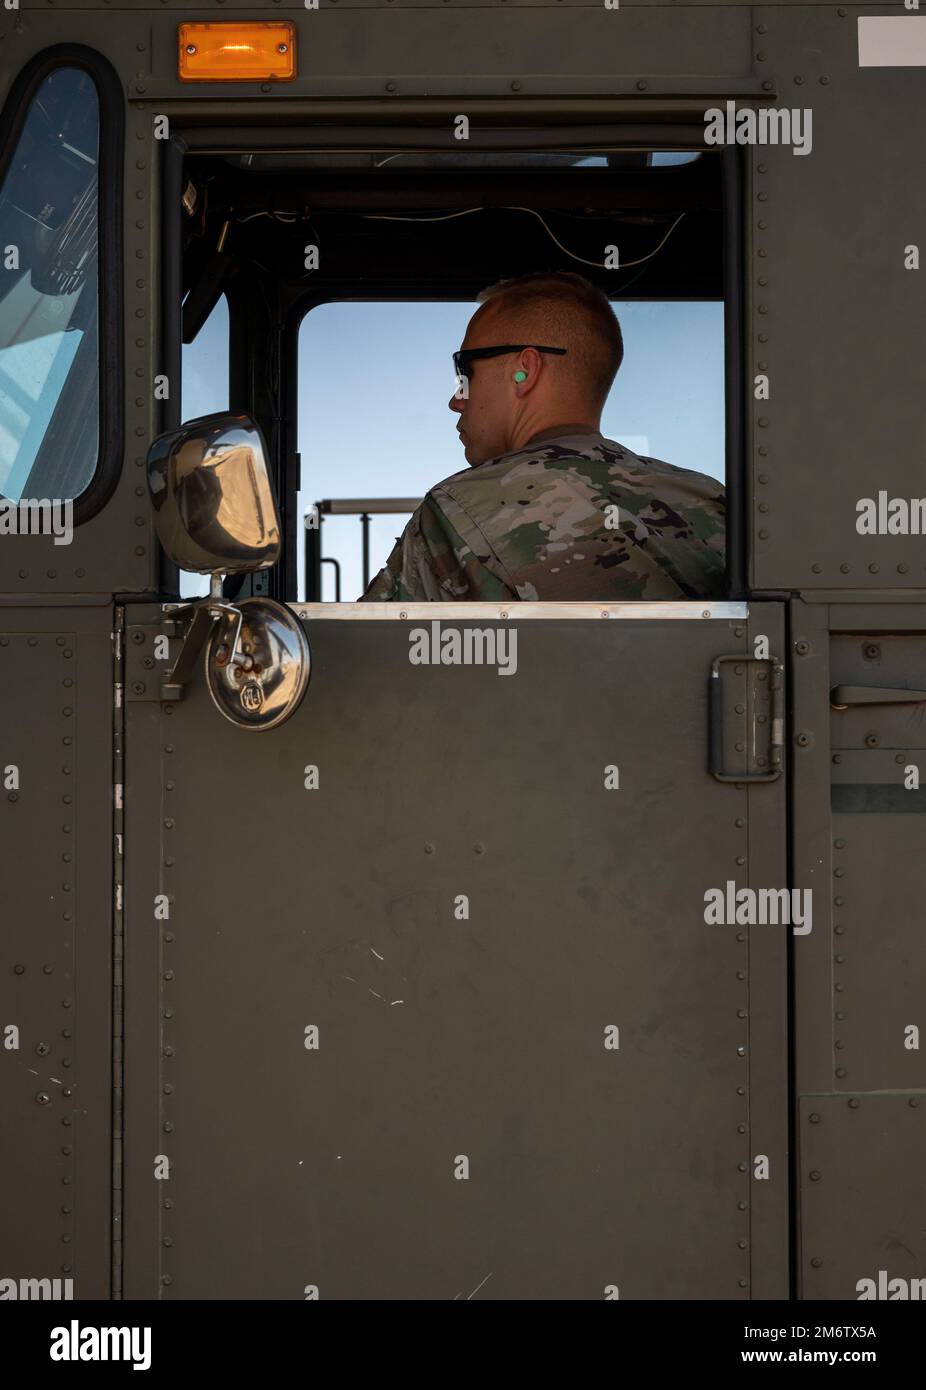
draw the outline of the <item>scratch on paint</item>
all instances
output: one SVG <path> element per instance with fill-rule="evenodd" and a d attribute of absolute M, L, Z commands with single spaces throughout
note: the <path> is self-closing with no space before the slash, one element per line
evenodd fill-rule
<path fill-rule="evenodd" d="M 400 999 L 398 1000 L 391 1001 L 391 1005 L 401 1004 L 405 1003 L 403 1002 L 405 1001 Z"/>
<path fill-rule="evenodd" d="M 492 1272 L 490 1272 L 472 1292 L 468 1297 L 468 1300 L 473 1298 L 473 1297 L 483 1286 L 492 1276 Z"/>
<path fill-rule="evenodd" d="M 370 948 L 371 952 L 381 961 L 385 958 L 373 948 Z"/>
<path fill-rule="evenodd" d="M 379 995 L 376 991 L 370 988 L 368 991 L 376 997 L 383 1000 L 383 996 Z"/>

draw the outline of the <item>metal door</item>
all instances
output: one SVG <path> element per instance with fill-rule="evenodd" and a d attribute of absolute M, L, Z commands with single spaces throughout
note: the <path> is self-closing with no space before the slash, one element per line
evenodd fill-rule
<path fill-rule="evenodd" d="M 723 664 L 714 683 L 715 763 L 743 780 L 720 781 L 709 772 L 709 679 L 717 655 L 785 655 L 781 604 L 520 605 L 509 614 L 491 605 L 298 605 L 313 651 L 309 691 L 290 722 L 264 733 L 240 730 L 219 714 L 199 676 L 179 705 L 158 701 L 160 608 L 135 604 L 125 609 L 125 1130 L 123 1152 L 124 1293 L 127 1297 L 425 1299 L 769 1298 L 787 1295 L 787 925 L 708 924 L 704 898 L 710 889 L 786 887 L 784 779 L 770 765 L 772 660 Z M 498 664 L 412 664 L 412 643 L 454 627 L 507 632 L 507 672 Z"/>

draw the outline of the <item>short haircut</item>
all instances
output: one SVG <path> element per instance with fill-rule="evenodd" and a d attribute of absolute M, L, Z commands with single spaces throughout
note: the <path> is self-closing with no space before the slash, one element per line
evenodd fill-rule
<path fill-rule="evenodd" d="M 553 271 L 532 273 L 500 281 L 483 290 L 478 297 L 480 304 L 492 304 L 517 331 L 516 341 L 568 348 L 568 356 L 562 359 L 601 406 L 605 402 L 623 358 L 623 342 L 619 322 L 604 291 L 583 276 L 572 272 Z"/>

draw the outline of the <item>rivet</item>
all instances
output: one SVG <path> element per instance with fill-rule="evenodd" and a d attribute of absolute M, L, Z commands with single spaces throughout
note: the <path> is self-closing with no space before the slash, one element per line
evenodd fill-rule
<path fill-rule="evenodd" d="M 811 1181 L 817 1181 L 821 1180 L 822 1174 L 817 1170 L 812 1170 L 809 1175 Z"/>
<path fill-rule="evenodd" d="M 61 1151 L 62 1155 L 67 1156 L 71 1156 L 73 1153 L 73 1146 L 68 1144 L 62 1146 Z"/>
<path fill-rule="evenodd" d="M 818 1257 L 813 1257 L 810 1262 L 813 1268 L 818 1268 L 822 1267 L 823 1261 Z"/>
<path fill-rule="evenodd" d="M 822 571 L 822 566 L 818 563 L 812 563 L 811 569 L 814 574 L 820 574 Z"/>
<path fill-rule="evenodd" d="M 432 843 L 429 842 L 424 844 L 424 853 L 430 854 L 434 852 L 434 847 Z"/>
<path fill-rule="evenodd" d="M 858 1098 L 851 1098 L 848 1103 L 849 1107 L 855 1109 L 859 1108 L 860 1102 Z"/>
<path fill-rule="evenodd" d="M 821 1118 L 820 1114 L 816 1112 L 812 1112 L 809 1117 L 809 1122 L 815 1124 L 820 1122 Z"/>
<path fill-rule="evenodd" d="M 35 1098 L 38 1104 L 45 1105 L 50 1102 L 50 1096 L 44 1092 L 37 1093 Z"/>
<path fill-rule="evenodd" d="M 843 1067 L 836 1069 L 836 1077 L 844 1078 L 847 1074 L 847 1069 Z"/>

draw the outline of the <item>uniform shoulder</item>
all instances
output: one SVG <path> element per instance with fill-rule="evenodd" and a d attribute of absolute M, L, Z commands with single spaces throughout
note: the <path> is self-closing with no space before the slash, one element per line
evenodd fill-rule
<path fill-rule="evenodd" d="M 651 456 L 641 456 L 617 441 L 600 436 L 573 436 L 547 441 L 506 454 L 448 477 L 430 491 L 439 503 L 446 496 L 464 505 L 466 499 L 496 492 L 507 483 L 531 475 L 581 474 L 607 482 L 610 488 L 625 486 L 630 491 L 665 490 L 720 500 L 724 495 L 724 486 L 718 479 Z"/>

